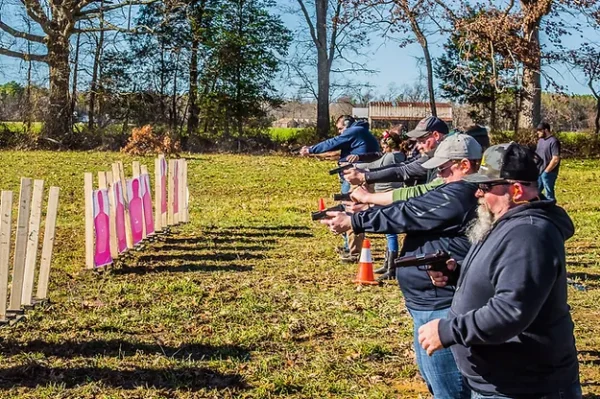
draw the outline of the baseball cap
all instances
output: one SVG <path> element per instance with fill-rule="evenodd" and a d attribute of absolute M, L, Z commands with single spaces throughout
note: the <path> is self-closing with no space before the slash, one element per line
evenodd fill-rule
<path fill-rule="evenodd" d="M 432 169 L 438 167 L 451 160 L 459 160 L 463 159 L 478 160 L 482 158 L 482 149 L 478 142 L 471 136 L 464 134 L 455 134 L 445 138 L 439 145 L 436 150 L 433 157 L 422 164 L 423 167 L 427 169 Z"/>
<path fill-rule="evenodd" d="M 538 180 L 538 164 L 540 160 L 539 156 L 529 148 L 518 144 L 514 142 L 490 146 L 484 153 L 478 173 L 465 176 L 463 180 L 475 183 L 482 183 L 499 182 L 507 180 L 513 180 L 527 182 L 533 182 Z"/>
<path fill-rule="evenodd" d="M 408 137 L 413 138 L 419 138 L 425 136 L 425 135 L 434 131 L 437 131 L 443 134 L 448 134 L 449 130 L 448 126 L 445 122 L 438 118 L 433 116 L 431 116 L 421 120 L 417 125 L 414 130 L 407 132 Z"/>

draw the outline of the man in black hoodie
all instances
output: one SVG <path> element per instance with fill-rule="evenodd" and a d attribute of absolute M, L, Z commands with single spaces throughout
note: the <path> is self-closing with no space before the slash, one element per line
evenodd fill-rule
<path fill-rule="evenodd" d="M 463 179 L 480 185 L 477 194 L 480 203 L 477 221 L 469 228 L 468 235 L 473 245 L 463 262 L 460 276 L 450 311 L 445 318 L 431 321 L 419 329 L 419 343 L 430 355 L 440 349 L 451 347 L 460 370 L 473 392 L 473 398 L 581 398 L 577 356 L 572 322 L 567 301 L 567 286 L 564 242 L 574 234 L 574 228 L 570 218 L 554 201 L 538 197 L 536 155 L 526 147 L 511 143 L 491 147 L 485 152 L 479 172 Z M 435 285 L 444 286 L 445 278 L 431 272 Z"/>

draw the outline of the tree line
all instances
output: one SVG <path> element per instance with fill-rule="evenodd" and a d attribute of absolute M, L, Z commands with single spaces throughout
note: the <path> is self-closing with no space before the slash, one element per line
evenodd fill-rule
<path fill-rule="evenodd" d="M 284 84 L 317 101 L 317 135 L 324 138 L 330 134 L 331 119 L 328 106 L 333 97 L 348 96 L 362 86 L 351 79 L 355 72 L 370 73 L 368 58 L 360 55 L 368 50 L 372 35 L 383 36 L 402 47 L 415 42 L 421 47 L 425 80 L 423 100 L 429 102 L 432 115 L 436 115 L 436 100 L 442 98 L 471 106 L 472 119 L 496 129 L 521 129 L 530 127 L 559 112 L 542 106 L 542 89 L 549 88 L 559 93 L 563 88 L 546 73 L 548 66 L 562 64 L 581 72 L 596 104 L 595 130 L 600 131 L 600 91 L 597 86 L 600 69 L 600 52 L 596 44 L 585 40 L 586 29 L 596 29 L 600 16 L 600 6 L 596 0 L 512 0 L 508 1 L 378 0 L 292 0 L 276 4 L 287 13 L 295 13 L 301 24 L 294 32 L 286 27 L 271 0 L 68 0 L 60 2 L 41 0 L 13 0 L 0 3 L 0 15 L 16 15 L 20 18 L 0 18 L 0 55 L 21 59 L 28 67 L 26 89 L 36 86 L 31 81 L 31 66 L 38 62 L 48 64 L 48 81 L 43 114 L 26 116 L 44 120 L 42 136 L 49 142 L 67 146 L 76 140 L 73 126 L 85 125 L 91 130 L 117 124 L 124 133 L 133 125 L 152 123 L 165 126 L 180 138 L 185 149 L 188 140 L 198 136 L 240 137 L 268 125 L 267 110 L 283 101 L 273 81 L 286 72 Z M 436 36 L 446 40 L 442 57 L 432 57 L 429 39 Z M 582 38 L 576 50 L 567 48 L 565 38 L 578 35 Z M 542 87 L 542 75 L 549 86 Z"/>

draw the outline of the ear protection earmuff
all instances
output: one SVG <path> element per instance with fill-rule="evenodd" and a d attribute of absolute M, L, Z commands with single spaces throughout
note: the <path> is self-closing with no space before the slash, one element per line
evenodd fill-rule
<path fill-rule="evenodd" d="M 355 120 L 352 116 L 346 115 L 344 116 L 343 117 L 343 123 L 345 128 L 346 128 L 350 127 L 354 122 L 355 124 Z"/>

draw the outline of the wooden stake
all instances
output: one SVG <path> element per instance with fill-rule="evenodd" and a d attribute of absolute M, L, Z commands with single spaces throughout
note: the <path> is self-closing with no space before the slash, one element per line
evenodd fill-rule
<path fill-rule="evenodd" d="M 8 288 L 9 266 L 11 235 L 12 205 L 13 193 L 10 191 L 2 191 L 1 195 L 0 218 L 0 324 L 7 321 L 6 315 Z"/>
<path fill-rule="evenodd" d="M 119 179 L 121 183 L 121 187 L 125 204 L 125 221 L 126 233 L 127 245 L 130 250 L 134 247 L 133 243 L 132 230 L 129 212 L 129 200 L 127 191 L 127 187 L 122 162 L 117 162 Z"/>
<path fill-rule="evenodd" d="M 28 236 L 25 265 L 21 304 L 27 307 L 32 305 L 33 286 L 34 286 L 39 240 L 39 235 L 43 197 L 44 180 L 34 180 L 33 196 L 29 221 Z"/>
<path fill-rule="evenodd" d="M 59 187 L 50 187 L 46 216 L 44 237 L 42 249 L 40 269 L 37 288 L 36 300 L 43 300 L 47 299 L 47 291 L 49 279 L 49 275 L 55 236 L 55 231 L 58 208 L 59 192 Z"/>
<path fill-rule="evenodd" d="M 25 260 L 27 245 L 27 238 L 28 220 L 30 211 L 32 180 L 28 178 L 21 178 L 21 184 L 19 198 L 19 207 L 18 214 L 13 268 L 11 294 L 9 307 L 8 310 L 12 312 L 20 313 L 21 309 L 21 300 L 23 284 Z"/>
<path fill-rule="evenodd" d="M 189 199 L 188 176 L 188 165 L 187 160 L 183 160 L 183 184 L 184 190 L 183 188 L 184 206 L 184 210 L 183 214 L 184 216 L 184 220 L 182 220 L 186 223 L 189 223 Z"/>
<path fill-rule="evenodd" d="M 184 164 L 185 160 L 182 159 L 177 160 L 178 164 L 178 169 L 177 167 L 178 175 L 178 188 L 179 192 L 178 197 L 178 208 L 177 223 L 185 223 L 185 192 L 184 169 Z"/>
<path fill-rule="evenodd" d="M 155 158 L 155 198 L 154 196 L 155 203 L 155 218 L 154 220 L 155 232 L 158 232 L 162 230 L 162 214 L 161 210 L 162 198 L 162 190 L 161 167 L 161 162 L 160 158 Z"/>
<path fill-rule="evenodd" d="M 168 165 L 168 191 L 167 214 L 167 224 L 170 226 L 174 224 L 174 170 L 175 160 L 169 160 Z"/>
<path fill-rule="evenodd" d="M 93 213 L 93 180 L 92 173 L 85 173 L 84 178 L 85 182 L 84 186 L 85 204 L 85 217 L 86 261 L 86 270 L 94 270 L 94 236 Z"/>
<path fill-rule="evenodd" d="M 116 227 L 116 204 L 117 204 L 114 191 L 114 180 L 112 172 L 107 172 L 106 177 L 108 189 L 109 207 L 109 218 L 110 240 L 110 244 L 111 256 L 113 260 L 117 259 L 119 255 L 118 248 L 118 241 Z"/>

